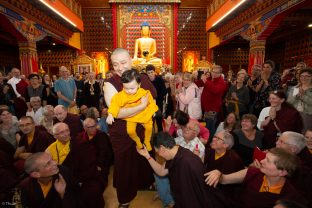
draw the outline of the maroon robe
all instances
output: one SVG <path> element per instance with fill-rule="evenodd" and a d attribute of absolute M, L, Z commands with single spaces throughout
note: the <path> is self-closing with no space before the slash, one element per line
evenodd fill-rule
<path fill-rule="evenodd" d="M 76 137 L 79 133 L 83 131 L 83 126 L 79 116 L 78 115 L 70 114 L 72 113 L 67 113 L 67 117 L 64 119 L 63 123 L 66 123 L 68 126 L 70 130 L 70 134 L 71 138 L 76 138 Z M 54 124 L 58 123 L 60 122 L 56 117 L 54 120 Z"/>
<path fill-rule="evenodd" d="M 96 133 L 94 136 L 90 141 L 87 134 L 85 131 L 84 131 L 79 134 L 78 137 L 82 138 L 84 141 L 92 146 L 94 150 L 92 152 L 96 152 L 96 166 L 101 168 L 101 176 L 103 177 L 105 184 L 104 186 L 106 187 L 108 182 L 109 169 L 111 164 L 112 164 L 113 153 L 112 148 L 110 141 L 110 140 L 107 134 L 99 130 L 98 129 Z"/>
<path fill-rule="evenodd" d="M 19 147 L 25 146 L 25 152 L 27 153 L 31 153 L 44 152 L 49 145 L 55 141 L 55 140 L 52 135 L 48 133 L 44 127 L 40 126 L 36 126 L 35 129 L 34 136 L 32 141 L 31 144 L 28 144 L 27 139 L 27 135 L 23 134 L 21 137 L 19 144 Z M 24 164 L 25 160 L 23 159 L 17 159 L 19 160 L 15 161 L 14 165 L 18 173 L 22 173 L 24 170 Z"/>
<path fill-rule="evenodd" d="M 105 205 L 103 196 L 104 188 L 104 180 L 100 177 L 100 173 L 96 167 L 96 152 L 93 146 L 85 142 L 81 137 L 75 137 L 77 139 L 71 140 L 70 147 L 70 151 L 62 165 L 68 168 L 73 177 L 74 184 L 79 184 L 80 190 L 81 199 L 83 203 L 83 207 L 90 208 L 103 208 Z"/>
<path fill-rule="evenodd" d="M 8 141 L 0 137 L 0 151 L 3 151 L 9 156 L 10 160 L 13 160 L 14 152 L 15 154 L 15 149 L 12 144 L 8 142 Z M 1 162 L 1 157 L 0 160 Z"/>
<path fill-rule="evenodd" d="M 206 170 L 205 172 L 208 172 L 216 169 L 223 173 L 224 174 L 228 174 L 239 171 L 245 168 L 243 160 L 240 157 L 234 150 L 227 150 L 225 154 L 221 157 L 216 160 L 215 159 L 215 150 L 210 148 L 206 148 L 205 151 L 205 158 L 204 162 Z M 226 197 L 227 199 L 228 205 L 232 207 L 235 207 L 237 202 L 237 197 L 234 193 L 238 193 L 241 186 L 240 184 L 230 184 L 226 185 L 218 184 L 218 187 Z"/>
<path fill-rule="evenodd" d="M 23 134 L 21 137 L 19 144 L 19 147 L 25 146 L 25 151 L 29 153 L 31 153 L 44 152 L 49 145 L 55 141 L 54 137 L 50 134 L 47 131 L 44 127 L 40 126 L 36 126 L 35 129 L 33 140 L 32 140 L 31 144 L 28 144 L 27 139 L 27 135 Z"/>
<path fill-rule="evenodd" d="M 53 184 L 56 178 L 53 179 L 52 185 L 50 190 L 45 198 L 44 198 L 42 190 L 39 184 L 36 179 L 29 177 L 23 180 L 19 186 L 21 190 L 21 199 L 23 207 L 42 208 L 73 208 L 78 207 L 78 202 L 79 197 L 77 195 L 77 186 L 72 182 L 71 175 L 65 167 L 59 166 L 60 173 L 66 181 L 66 188 L 63 200 L 56 191 Z"/>
<path fill-rule="evenodd" d="M 152 184 L 153 180 L 153 172 L 150 166 L 144 157 L 138 154 L 136 150 L 136 146 L 135 142 L 131 139 L 127 133 L 126 126 L 126 120 L 116 119 L 113 125 L 109 125 L 109 133 L 111 140 L 112 146 L 114 153 L 114 180 L 113 182 L 114 186 L 117 190 L 117 195 L 119 203 L 127 203 L 133 200 L 136 195 L 139 188 L 148 188 Z M 156 98 L 156 91 L 149 79 L 146 75 L 141 74 L 141 86 L 142 88 L 150 91 L 154 98 Z M 118 75 L 114 75 L 111 79 L 108 80 L 115 88 L 119 93 L 122 89 L 121 79 Z M 137 132 L 138 136 L 142 139 L 144 138 L 144 129 L 141 125 L 137 125 Z"/>
<path fill-rule="evenodd" d="M 310 206 L 312 206 L 312 172 L 311 167 L 307 166 L 304 161 L 300 160 L 299 160 L 297 168 L 293 175 L 289 178 L 290 183 L 309 201 Z"/>
<path fill-rule="evenodd" d="M 282 104 L 282 108 L 278 111 L 276 112 L 276 116 L 275 120 L 277 125 L 281 132 L 282 133 L 286 131 L 292 131 L 300 133 L 302 132 L 303 125 L 301 116 L 300 114 L 295 108 L 288 106 Z M 269 149 L 276 146 L 276 140 L 278 131 L 274 124 L 274 123 L 271 119 L 267 126 L 266 125 L 263 129 L 264 136 L 263 143 L 263 148 L 265 149 Z"/>
<path fill-rule="evenodd" d="M 14 169 L 11 156 L 10 156 L 5 152 L 1 150 L 0 151 L 0 202 L 6 201 L 10 202 L 12 198 L 12 188 L 16 185 L 18 181 L 18 177 L 14 170 Z"/>
<path fill-rule="evenodd" d="M 214 208 L 223 207 L 219 197 L 223 198 L 220 192 L 216 189 L 206 185 L 204 181 L 204 166 L 202 162 L 199 157 L 187 149 L 179 146 L 178 150 L 175 156 L 172 160 L 166 161 L 165 167 L 169 172 L 168 176 L 169 178 L 171 190 L 175 201 L 175 207 L 178 208 Z"/>
<path fill-rule="evenodd" d="M 283 199 L 295 201 L 306 205 L 306 199 L 304 199 L 290 183 L 287 179 L 280 193 L 280 194 L 271 193 L 267 192 L 259 192 L 260 189 L 263 182 L 263 178 L 264 174 L 260 170 L 256 168 L 248 168 L 246 176 L 243 183 L 244 187 L 241 196 L 241 206 L 245 208 L 272 208 L 275 204 L 278 199 Z"/>
<path fill-rule="evenodd" d="M 206 148 L 205 154 L 205 158 L 204 162 L 206 169 L 207 172 L 213 170 L 217 169 L 224 174 L 228 174 L 244 169 L 244 165 L 243 161 L 239 156 L 234 150 L 227 150 L 225 154 L 220 158 L 216 160 L 215 159 L 215 150 L 210 148 Z"/>
<path fill-rule="evenodd" d="M 298 155 L 298 156 L 305 165 L 311 169 L 312 169 L 312 155 L 308 148 L 306 146 Z"/>

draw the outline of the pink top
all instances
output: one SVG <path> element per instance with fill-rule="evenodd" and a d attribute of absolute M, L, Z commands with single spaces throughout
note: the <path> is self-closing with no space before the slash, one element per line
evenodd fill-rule
<path fill-rule="evenodd" d="M 190 121 L 196 121 L 194 122 L 198 123 L 200 129 L 199 136 L 202 139 L 208 142 L 208 141 L 210 134 L 209 130 L 203 126 L 195 119 L 190 118 Z M 176 132 L 177 131 L 177 127 L 173 124 L 172 124 L 169 129 L 169 132 L 167 132 L 171 135 L 173 135 L 175 131 Z"/>

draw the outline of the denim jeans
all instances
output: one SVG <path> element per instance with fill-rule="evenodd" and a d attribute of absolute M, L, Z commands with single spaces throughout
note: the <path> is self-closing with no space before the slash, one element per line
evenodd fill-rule
<path fill-rule="evenodd" d="M 213 117 L 205 118 L 206 126 L 207 130 L 208 129 L 210 133 L 209 141 L 211 141 L 216 131 L 216 125 L 218 113 L 215 113 Z"/>
<path fill-rule="evenodd" d="M 159 197 L 161 200 L 164 206 L 165 207 L 169 205 L 170 204 L 174 204 L 174 200 L 171 194 L 170 185 L 168 177 L 166 176 L 161 177 L 154 173 L 154 176 L 157 190 Z"/>

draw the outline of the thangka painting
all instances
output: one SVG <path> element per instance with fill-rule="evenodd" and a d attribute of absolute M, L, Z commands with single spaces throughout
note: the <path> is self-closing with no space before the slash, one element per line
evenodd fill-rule
<path fill-rule="evenodd" d="M 134 57 L 135 45 L 136 40 L 142 37 L 141 30 L 141 25 L 145 24 L 147 23 L 150 27 L 150 37 L 156 40 L 157 53 L 154 55 L 158 58 L 162 60 L 162 64 L 170 65 L 172 64 L 173 36 L 173 25 L 172 21 L 173 11 L 173 5 L 127 5 L 123 4 L 118 6 L 118 46 L 127 49 L 132 57 Z"/>

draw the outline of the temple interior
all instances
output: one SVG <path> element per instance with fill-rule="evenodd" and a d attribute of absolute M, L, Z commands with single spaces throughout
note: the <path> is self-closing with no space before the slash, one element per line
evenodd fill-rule
<path fill-rule="evenodd" d="M 297 63 L 303 62 L 308 66 L 312 67 L 312 0 L 306 0 L 129 0 L 0 0 L 0 72 L 4 75 L 8 75 L 14 67 L 19 68 L 22 75 L 38 74 L 42 76 L 47 74 L 51 77 L 59 74 L 60 66 L 65 66 L 72 75 L 78 73 L 82 76 L 92 72 L 96 75 L 100 74 L 103 80 L 113 69 L 111 54 L 117 48 L 125 48 L 131 56 L 132 67 L 140 71 L 144 70 L 150 64 L 154 65 L 157 75 L 168 73 L 173 74 L 197 71 L 211 72 L 214 66 L 222 66 L 224 76 L 229 72 L 236 74 L 244 68 L 250 76 L 253 65 L 262 65 L 265 60 L 275 60 L 275 71 L 282 74 L 283 70 L 295 67 Z M 137 195 L 131 203 L 131 207 L 138 208 L 156 208 L 164 207 L 155 190 L 139 190 Z M 105 207 L 109 208 L 122 207 L 118 201 L 116 191 L 113 185 L 113 168 L 111 168 L 107 187 L 104 193 Z M 203 117 L 205 112 L 203 108 Z"/>
<path fill-rule="evenodd" d="M 307 63 L 311 63 L 311 1 L 261 0 L 236 1 L 216 0 L 172 0 L 156 1 L 70 0 L 44 0 L 40 1 L 28 0 L 2 0 L 1 5 L 0 69 L 7 72 L 14 66 L 21 67 L 22 72 L 28 73 L 35 72 L 57 74 L 57 70 L 60 65 L 68 66 L 73 72 L 87 70 L 105 73 L 110 69 L 111 65 L 109 57 L 114 48 L 121 47 L 126 48 L 135 58 L 135 42 L 141 35 L 140 25 L 145 22 L 149 24 L 150 30 L 148 35 L 156 41 L 154 58 L 145 63 L 155 63 L 160 71 L 169 70 L 173 72 L 182 71 L 191 71 L 199 67 L 198 64 L 204 64 L 207 68 L 211 64 L 221 65 L 225 71 L 231 70 L 235 72 L 242 68 L 250 70 L 251 65 L 266 59 L 273 59 L 280 70 L 291 66 L 303 60 Z M 142 60 L 133 63 L 140 69 L 144 67 Z"/>

